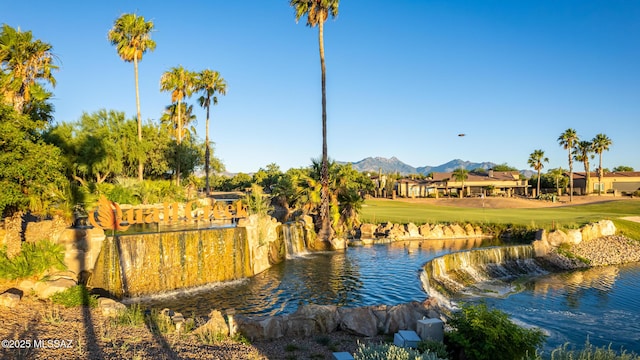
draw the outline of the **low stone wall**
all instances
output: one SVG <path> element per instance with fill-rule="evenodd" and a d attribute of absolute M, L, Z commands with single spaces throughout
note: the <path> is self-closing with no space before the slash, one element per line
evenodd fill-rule
<path fill-rule="evenodd" d="M 484 233 L 480 227 L 469 224 L 459 225 L 461 224 L 426 224 L 418 226 L 413 223 L 403 224 L 387 223 L 377 224 L 362 224 L 357 231 L 357 236 L 359 240 L 366 244 L 378 241 L 384 242 L 401 240 L 424 239 L 448 239 L 469 238 L 490 237 L 490 235 Z"/>
<path fill-rule="evenodd" d="M 232 333 L 239 332 L 251 340 L 271 340 L 284 337 L 311 336 L 330 333 L 339 330 L 363 337 L 371 337 L 382 334 L 392 334 L 400 330 L 416 330 L 417 321 L 424 318 L 443 318 L 441 311 L 434 301 L 428 300 L 422 303 L 414 302 L 392 306 L 383 305 L 352 308 L 345 308 L 332 305 L 301 305 L 294 313 L 262 318 L 257 318 L 235 315 L 229 323 L 233 325 Z"/>

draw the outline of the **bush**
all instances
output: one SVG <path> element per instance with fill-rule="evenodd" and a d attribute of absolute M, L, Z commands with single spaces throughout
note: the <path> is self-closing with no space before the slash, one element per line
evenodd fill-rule
<path fill-rule="evenodd" d="M 36 243 L 24 243 L 22 246 L 22 251 L 12 259 L 9 259 L 4 249 L 0 249 L 0 278 L 10 280 L 30 277 L 35 275 L 39 275 L 52 268 L 59 270 L 65 270 L 64 259 L 64 249 L 62 245 L 56 244 L 50 241 L 44 240 Z"/>
<path fill-rule="evenodd" d="M 622 349 L 619 355 L 616 351 L 611 349 L 611 344 L 607 347 L 595 347 L 587 340 L 584 349 L 579 351 L 573 350 L 569 350 L 567 344 L 552 351 L 551 356 L 551 360 L 640 360 L 640 356 L 634 353 L 628 353 Z"/>
<path fill-rule="evenodd" d="M 97 295 L 91 295 L 86 287 L 82 285 L 77 285 L 55 294 L 49 298 L 55 303 L 62 305 L 66 307 L 85 306 L 93 307 L 97 306 Z"/>
<path fill-rule="evenodd" d="M 545 336 L 540 329 L 525 329 L 511 322 L 506 313 L 498 310 L 489 310 L 485 303 L 475 305 L 464 305 L 461 310 L 454 313 L 449 323 L 454 330 L 445 334 L 448 347 L 454 354 L 461 355 L 470 360 L 511 360 L 525 358 L 531 354 L 535 354 L 537 349 L 544 343 Z"/>
<path fill-rule="evenodd" d="M 419 352 L 424 353 L 428 352 L 436 354 L 438 358 L 444 359 L 448 358 L 448 352 L 445 344 L 439 341 L 429 340 L 424 340 L 419 342 L 417 348 Z"/>
<path fill-rule="evenodd" d="M 366 344 L 359 343 L 356 351 L 354 354 L 354 360 L 439 360 L 435 353 L 429 352 L 422 354 L 417 350 L 398 347 L 391 344 Z"/>

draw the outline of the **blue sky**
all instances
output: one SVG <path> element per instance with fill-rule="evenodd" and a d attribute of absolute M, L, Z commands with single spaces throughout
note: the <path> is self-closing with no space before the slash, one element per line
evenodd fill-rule
<path fill-rule="evenodd" d="M 582 139 L 588 140 L 603 132 L 614 141 L 610 151 L 603 153 L 603 167 L 625 165 L 640 168 L 640 1 L 618 0 L 419 1 L 345 0 L 340 3 L 339 16 L 325 25 L 325 51 L 327 67 L 328 139 L 329 156 L 335 160 L 355 162 L 369 156 L 396 157 L 413 166 L 436 166 L 456 158 L 475 162 L 490 161 L 528 170 L 528 155 L 540 148 L 550 160 L 543 171 L 560 166 L 567 168 L 567 152 L 558 145 L 557 138 L 566 128 L 575 128 Z M 120 14 L 134 12 L 154 22 L 156 50 L 145 55 L 140 65 L 140 89 L 142 118 L 158 120 L 171 95 L 159 91 L 159 76 L 170 68 L 179 64 L 195 72 L 207 68 L 218 70 L 228 83 L 228 92 L 212 110 L 211 140 L 215 142 L 215 153 L 231 172 L 252 172 L 273 162 L 283 169 L 306 166 L 321 154 L 321 96 L 317 30 L 295 22 L 293 10 L 286 0 L 160 2 L 156 1 L 6 1 L 0 22 L 32 32 L 35 37 L 52 44 L 61 64 L 54 99 L 56 121 L 76 121 L 82 113 L 113 108 L 135 117 L 134 65 L 121 61 L 106 34 Z M 198 137 L 204 138 L 205 112 L 196 105 Z"/>

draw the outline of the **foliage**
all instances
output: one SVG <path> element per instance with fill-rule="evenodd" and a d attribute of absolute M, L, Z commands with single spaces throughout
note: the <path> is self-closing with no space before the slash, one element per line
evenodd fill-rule
<path fill-rule="evenodd" d="M 98 303 L 97 299 L 97 295 L 92 295 L 87 288 L 83 285 L 77 285 L 60 292 L 53 294 L 51 297 L 52 302 L 58 304 L 62 305 L 66 307 L 87 306 L 92 307 L 96 307 Z"/>
<path fill-rule="evenodd" d="M 503 164 L 495 165 L 493 168 L 494 171 L 520 171 L 516 168 L 508 165 L 509 164 L 504 163 Z"/>
<path fill-rule="evenodd" d="M 621 349 L 619 353 L 611 348 L 611 344 L 607 347 L 595 347 L 587 340 L 584 349 L 580 350 L 571 350 L 567 344 L 552 351 L 551 354 L 551 360 L 640 360 L 640 356 L 634 353 L 629 353 L 622 349 Z"/>
<path fill-rule="evenodd" d="M 640 223 L 636 222 L 619 219 L 615 219 L 611 221 L 613 221 L 616 228 L 617 233 L 625 236 L 631 239 L 640 241 Z"/>
<path fill-rule="evenodd" d="M 261 186 L 253 184 L 250 192 L 246 194 L 242 201 L 247 207 L 249 214 L 257 214 L 260 216 L 265 216 L 273 210 L 269 196 L 265 196 Z"/>
<path fill-rule="evenodd" d="M 423 354 L 417 350 L 399 347 L 391 344 L 367 344 L 359 343 L 356 351 L 353 356 L 355 360 L 437 360 L 439 359 L 435 353 L 427 352 Z"/>
<path fill-rule="evenodd" d="M 417 348 L 419 352 L 424 353 L 428 352 L 436 354 L 437 357 L 443 359 L 447 359 L 449 355 L 446 346 L 443 342 L 432 340 L 424 340 L 419 342 Z"/>
<path fill-rule="evenodd" d="M 629 166 L 625 166 L 621 165 L 621 166 L 614 167 L 612 171 L 617 172 L 633 172 L 634 170 L 634 168 Z"/>
<path fill-rule="evenodd" d="M 52 74 L 52 70 L 57 70 L 58 66 L 54 64 L 55 57 L 52 52 L 52 46 L 38 39 L 34 39 L 31 31 L 24 32 L 19 29 L 15 29 L 5 23 L 0 31 L 0 99 L 12 106 L 17 113 L 33 115 L 42 119 L 48 118 L 53 106 L 45 102 L 52 96 L 42 86 L 47 83 L 55 87 L 56 81 Z M 38 116 L 44 111 L 45 117 Z"/>
<path fill-rule="evenodd" d="M 496 360 L 510 360 L 523 358 L 529 354 L 534 354 L 537 348 L 544 343 L 545 336 L 540 329 L 525 329 L 511 322 L 507 314 L 498 310 L 489 310 L 485 303 L 475 305 L 465 305 L 458 311 L 454 312 L 449 322 L 453 330 L 445 334 L 448 347 L 455 353 L 463 354 L 466 359 L 473 360 L 491 359 Z"/>
<path fill-rule="evenodd" d="M 12 259 L 9 259 L 4 249 L 0 249 L 0 278 L 10 280 L 29 277 L 42 274 L 47 270 L 54 268 L 60 270 L 65 270 L 64 259 L 64 247 L 47 240 L 43 240 L 35 243 L 24 243 L 22 246 L 22 251 Z"/>
<path fill-rule="evenodd" d="M 139 304 L 135 304 L 123 310 L 118 312 L 116 316 L 112 318 L 112 322 L 117 325 L 136 327 L 145 324 L 145 316 L 144 312 Z"/>
<path fill-rule="evenodd" d="M 28 116 L 19 114 L 9 106 L 0 104 L 0 190 L 0 215 L 6 216 L 16 211 L 25 210 L 43 210 L 51 200 L 51 188 L 61 186 L 64 182 L 59 149 L 42 141 L 38 131 L 44 124 L 31 120 Z"/>

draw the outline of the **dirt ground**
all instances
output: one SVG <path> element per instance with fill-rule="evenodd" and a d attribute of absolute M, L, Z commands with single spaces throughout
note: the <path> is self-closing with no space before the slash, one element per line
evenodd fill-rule
<path fill-rule="evenodd" d="M 609 195 L 593 195 L 589 196 L 574 196 L 571 202 L 568 196 L 560 196 L 556 202 L 533 199 L 513 197 L 511 198 L 502 197 L 470 198 L 440 198 L 436 199 L 428 198 L 419 198 L 413 199 L 399 198 L 394 201 L 400 201 L 412 203 L 431 204 L 441 206 L 463 207 L 470 208 L 534 208 L 555 207 L 580 205 L 603 202 L 626 200 L 631 200 L 640 201 L 640 198 L 620 197 L 616 197 Z"/>

